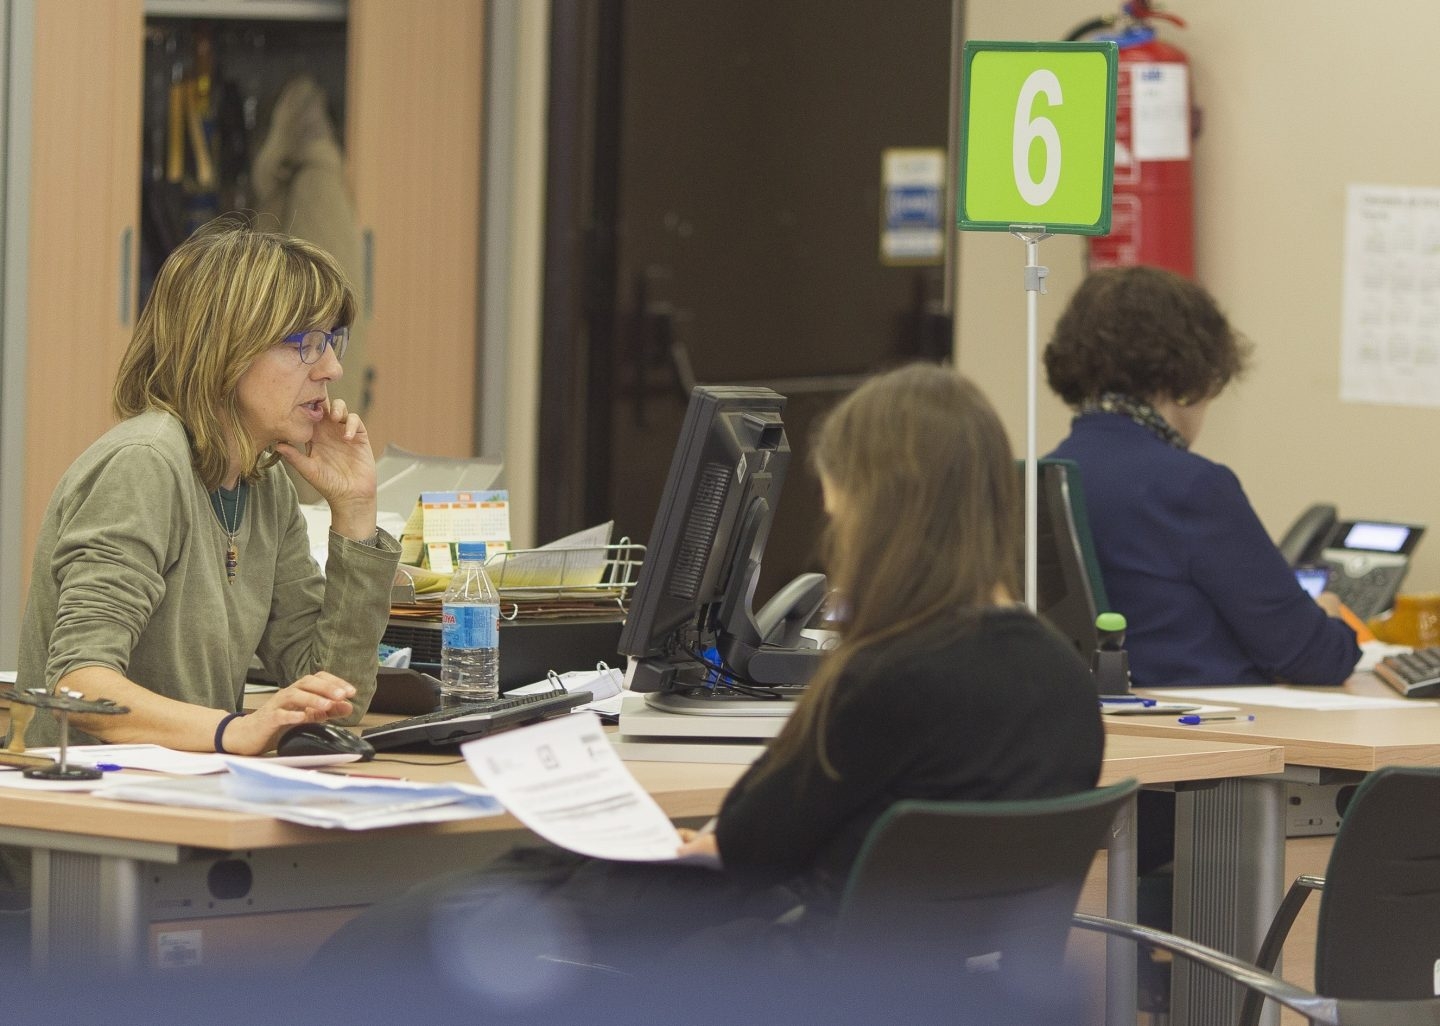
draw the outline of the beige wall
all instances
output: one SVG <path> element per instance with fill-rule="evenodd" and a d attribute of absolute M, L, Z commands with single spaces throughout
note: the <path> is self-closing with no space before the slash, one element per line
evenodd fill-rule
<path fill-rule="evenodd" d="M 1334 501 L 1343 515 L 1411 520 L 1431 526 L 1404 589 L 1440 591 L 1440 459 L 1440 409 L 1342 403 L 1339 398 L 1341 283 L 1345 187 L 1352 183 L 1440 187 L 1440 137 L 1432 112 L 1440 44 L 1440 5 L 1433 0 L 1399 0 L 1385 9 L 1384 27 L 1333 0 L 1277 0 L 1259 5 L 1248 0 L 1176 0 L 1166 6 L 1189 21 L 1185 30 L 1162 26 L 1162 36 L 1187 51 L 1204 126 L 1194 149 L 1198 276 L 1257 347 L 1252 372 L 1214 404 L 1196 451 L 1235 469 L 1266 526 L 1276 535 L 1312 500 Z M 1024 245 L 1010 236 L 966 232 L 958 246 L 957 359 L 1000 407 L 1018 452 L 1025 444 L 1025 342 Z M 1032 0 L 1026 5 L 970 0 L 966 32 L 973 39 L 1053 39 L 1105 9 L 1120 6 L 1092 0 Z M 1040 262 L 1050 268 L 1049 293 L 1040 298 L 1040 347 L 1082 274 L 1083 242 L 1058 237 L 1040 244 Z M 1042 454 L 1065 434 L 1069 413 L 1045 389 L 1041 373 L 1037 444 Z"/>

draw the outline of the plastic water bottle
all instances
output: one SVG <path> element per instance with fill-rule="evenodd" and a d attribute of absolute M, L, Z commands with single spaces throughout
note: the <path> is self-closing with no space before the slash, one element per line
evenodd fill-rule
<path fill-rule="evenodd" d="M 1098 645 L 1092 656 L 1091 669 L 1100 695 L 1124 695 L 1129 693 L 1131 684 L 1128 657 L 1124 645 L 1127 623 L 1123 615 L 1115 612 L 1107 612 L 1099 615 L 1096 620 Z"/>
<path fill-rule="evenodd" d="M 485 543 L 461 542 L 459 546 L 459 565 L 443 598 L 442 613 L 441 696 L 444 704 L 495 699 L 499 693 L 499 664 L 498 641 L 499 606 L 498 594 L 485 570 L 486 548 Z"/>

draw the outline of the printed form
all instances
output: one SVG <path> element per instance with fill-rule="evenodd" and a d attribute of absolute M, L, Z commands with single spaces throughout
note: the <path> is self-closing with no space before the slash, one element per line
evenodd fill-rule
<path fill-rule="evenodd" d="M 584 855 L 608 860 L 663 862 L 678 861 L 715 863 L 697 858 L 678 859 L 676 853 L 681 840 L 673 824 L 620 760 L 594 712 L 581 712 L 462 744 L 462 751 L 473 773 L 505 808 L 531 830 L 553 844 Z"/>

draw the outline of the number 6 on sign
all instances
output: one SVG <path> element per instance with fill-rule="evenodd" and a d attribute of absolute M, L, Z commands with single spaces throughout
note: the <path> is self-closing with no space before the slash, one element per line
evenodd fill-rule
<path fill-rule="evenodd" d="M 965 46 L 962 124 L 957 195 L 957 224 L 960 229 L 1008 231 L 1020 226 L 1056 233 L 1103 235 L 1110 231 L 1117 53 L 1114 42 L 1048 43 L 969 42 Z"/>
<path fill-rule="evenodd" d="M 1034 207 L 1043 206 L 1054 194 L 1059 180 L 1062 156 L 1060 139 L 1052 121 L 1044 116 L 1030 116 L 1037 94 L 1042 94 L 1051 105 L 1059 105 L 1063 102 L 1060 83 L 1052 71 L 1041 69 L 1034 72 L 1024 81 L 1015 110 L 1012 162 L 1016 184 L 1023 199 Z M 1029 164 L 1030 145 L 1036 140 L 1044 145 L 1044 175 L 1038 183 L 1031 178 Z"/>

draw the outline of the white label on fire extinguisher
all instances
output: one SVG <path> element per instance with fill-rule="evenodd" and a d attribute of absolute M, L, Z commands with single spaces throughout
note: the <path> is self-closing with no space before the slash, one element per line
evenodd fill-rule
<path fill-rule="evenodd" d="M 1133 116 L 1132 147 L 1134 160 L 1141 161 L 1189 159 L 1190 154 L 1190 109 L 1188 87 L 1188 66 L 1180 63 L 1129 63 Z"/>

